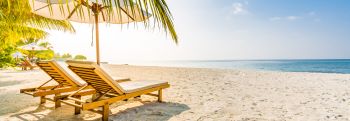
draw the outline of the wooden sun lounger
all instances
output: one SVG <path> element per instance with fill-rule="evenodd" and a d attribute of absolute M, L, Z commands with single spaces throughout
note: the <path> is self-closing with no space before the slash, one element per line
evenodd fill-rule
<path fill-rule="evenodd" d="M 56 98 L 59 96 L 64 93 L 67 93 L 76 91 L 82 87 L 87 87 L 86 89 L 77 94 L 78 95 L 85 95 L 94 94 L 96 91 L 90 87 L 84 86 L 88 84 L 83 84 L 76 80 L 77 79 L 70 75 L 73 74 L 68 72 L 69 69 L 65 69 L 55 61 L 41 61 L 36 64 L 48 75 L 52 78 L 49 80 L 37 87 L 33 88 L 20 89 L 20 93 L 31 95 L 34 97 L 40 97 L 40 103 L 42 104 L 46 102 L 46 100 L 52 101 L 55 102 L 55 108 L 60 107 L 60 103 L 59 98 Z M 47 85 L 50 81 L 54 81 L 58 83 L 59 84 L 54 85 L 50 86 L 52 85 L 47 86 Z M 48 95 L 55 95 L 54 98 L 47 98 Z M 123 80 L 130 80 L 128 79 L 120 79 Z"/>
<path fill-rule="evenodd" d="M 37 67 L 39 67 L 28 60 L 26 58 L 23 62 L 22 66 L 22 70 L 27 70 L 27 68 L 28 66 L 30 70 L 32 70 Z"/>
<path fill-rule="evenodd" d="M 75 114 L 79 114 L 81 110 L 87 110 L 102 114 L 102 120 L 107 121 L 109 114 L 109 105 L 114 102 L 121 101 L 131 98 L 140 96 L 144 94 L 158 97 L 158 101 L 161 102 L 162 100 L 162 90 L 170 86 L 168 82 L 160 81 L 114 81 L 111 76 L 107 73 L 94 62 L 80 61 L 65 61 L 69 65 L 68 68 L 69 68 L 92 87 L 95 89 L 98 95 L 90 101 L 81 100 L 81 96 L 75 94 L 86 88 L 87 87 L 83 87 L 74 93 L 70 95 L 61 97 L 61 102 L 75 107 Z M 102 111 L 98 111 L 94 110 L 94 109 L 102 106 Z M 158 90 L 158 94 L 153 94 L 150 92 L 154 92 Z"/>

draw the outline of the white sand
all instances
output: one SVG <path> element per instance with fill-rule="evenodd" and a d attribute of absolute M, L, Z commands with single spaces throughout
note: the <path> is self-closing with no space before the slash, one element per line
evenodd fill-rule
<path fill-rule="evenodd" d="M 241 70 L 202 69 L 190 68 L 143 67 L 137 66 L 125 66 L 109 65 L 108 69 L 113 76 L 129 77 L 133 79 L 167 80 L 172 86 L 164 91 L 164 99 L 167 103 L 157 103 L 156 98 L 148 96 L 142 96 L 141 100 L 137 99 L 131 100 L 127 102 L 119 102 L 112 105 L 111 111 L 110 120 L 140 120 L 144 121 L 165 120 L 179 121 L 186 120 L 224 121 L 228 120 L 249 121 L 247 120 L 270 121 L 285 121 L 283 120 L 294 121 L 342 120 L 346 121 L 350 120 L 350 75 L 346 74 L 295 73 Z M 19 89 L 25 87 L 32 87 L 41 83 L 50 78 L 42 72 L 38 70 L 26 72 L 2 71 L 0 73 L 0 120 L 100 120 L 101 115 L 86 111 L 79 115 L 74 115 L 74 109 L 70 106 L 64 105 L 57 109 L 53 108 L 53 103 L 48 103 L 42 106 L 38 106 L 39 99 L 28 96 L 23 94 L 19 94 Z"/>

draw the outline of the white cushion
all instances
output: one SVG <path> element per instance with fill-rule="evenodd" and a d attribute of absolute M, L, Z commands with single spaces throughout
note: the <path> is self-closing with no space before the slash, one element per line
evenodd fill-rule
<path fill-rule="evenodd" d="M 128 81 L 120 82 L 116 81 L 116 77 L 113 77 L 109 74 L 107 72 L 94 62 L 88 61 L 77 61 L 69 60 L 65 62 L 68 63 L 66 64 L 73 66 L 90 68 L 94 68 L 99 71 L 101 75 L 99 76 L 103 76 L 108 80 L 103 80 L 106 81 L 110 82 L 114 85 L 111 85 L 113 88 L 118 89 L 124 93 L 131 93 L 137 91 L 143 90 L 155 87 L 166 84 L 168 84 L 168 82 L 164 81 L 149 81 L 151 80 Z"/>
<path fill-rule="evenodd" d="M 111 76 L 114 81 L 121 81 L 132 80 L 129 78 L 119 77 L 115 76 Z"/>
<path fill-rule="evenodd" d="M 164 81 L 147 80 L 138 80 L 136 81 L 127 81 L 118 83 L 121 87 L 123 92 L 128 93 L 130 93 L 138 91 L 147 89 L 155 87 L 166 84 L 168 84 L 168 82 Z"/>

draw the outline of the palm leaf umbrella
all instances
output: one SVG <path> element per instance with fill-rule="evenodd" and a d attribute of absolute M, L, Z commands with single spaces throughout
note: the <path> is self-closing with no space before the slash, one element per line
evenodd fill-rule
<path fill-rule="evenodd" d="M 22 53 L 17 51 L 18 52 L 13 53 L 12 56 L 12 57 L 17 59 L 18 58 L 23 58 L 23 54 Z"/>
<path fill-rule="evenodd" d="M 12 55 L 13 59 L 14 57 L 16 61 L 17 62 L 19 58 L 23 58 L 23 54 L 22 53 L 17 51 L 18 52 L 13 53 Z"/>
<path fill-rule="evenodd" d="M 29 0 L 33 11 L 36 14 L 49 18 L 61 20 L 68 20 L 83 23 L 93 23 L 96 27 L 95 31 L 96 35 L 96 55 L 97 63 L 100 64 L 99 39 L 99 28 L 98 23 L 101 22 L 116 24 L 120 24 L 134 22 L 139 22 L 144 21 L 151 16 L 149 13 L 142 10 L 142 7 L 135 3 L 130 0 L 116 0 L 112 2 L 111 0 L 107 0 L 109 4 L 106 4 L 105 0 L 62 0 Z"/>
<path fill-rule="evenodd" d="M 34 56 L 34 51 L 48 50 L 46 49 L 48 48 L 42 47 L 38 45 L 34 42 L 20 47 L 19 48 L 23 50 L 27 50 L 30 51 L 31 55 L 30 53 L 29 59 L 32 59 Z"/>
<path fill-rule="evenodd" d="M 47 50 L 47 48 L 37 45 L 34 41 L 33 43 L 32 43 L 19 47 L 20 48 L 24 50 L 38 51 L 43 50 Z"/>

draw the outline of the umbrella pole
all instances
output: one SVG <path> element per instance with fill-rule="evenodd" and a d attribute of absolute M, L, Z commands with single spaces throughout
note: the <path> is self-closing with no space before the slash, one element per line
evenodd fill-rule
<path fill-rule="evenodd" d="M 34 48 L 32 48 L 31 55 L 29 59 L 29 61 L 32 61 L 34 56 Z"/>
<path fill-rule="evenodd" d="M 95 23 L 96 29 L 95 27 L 96 35 L 96 54 L 97 64 L 100 65 L 100 59 L 99 44 L 99 33 L 98 18 L 98 12 L 94 12 L 95 16 L 94 14 L 95 19 Z"/>

